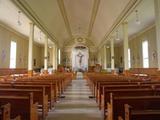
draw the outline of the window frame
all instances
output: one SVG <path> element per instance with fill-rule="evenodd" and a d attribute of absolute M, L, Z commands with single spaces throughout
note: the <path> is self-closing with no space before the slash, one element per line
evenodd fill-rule
<path fill-rule="evenodd" d="M 148 45 L 148 40 L 144 40 L 144 41 L 142 41 L 142 62 L 143 62 L 143 68 L 149 68 L 149 45 Z M 145 46 L 146 43 L 146 46 Z M 145 48 L 144 48 L 145 47 Z M 147 47 L 147 48 L 146 48 Z"/>
<path fill-rule="evenodd" d="M 9 68 L 16 68 L 17 56 L 17 42 L 12 40 L 11 39 L 10 46 L 10 61 Z"/>
<path fill-rule="evenodd" d="M 131 50 L 132 49 L 128 48 L 128 68 L 131 68 Z"/>

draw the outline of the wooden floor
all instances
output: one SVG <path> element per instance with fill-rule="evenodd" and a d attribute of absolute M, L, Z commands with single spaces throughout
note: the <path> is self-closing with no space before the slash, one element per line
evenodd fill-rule
<path fill-rule="evenodd" d="M 102 120 L 102 114 L 98 109 L 98 107 L 95 101 L 95 99 L 90 99 L 89 97 L 91 94 L 91 92 L 85 80 L 81 79 L 81 77 L 80 77 L 76 79 L 78 80 L 73 80 L 71 84 L 66 90 L 64 94 L 65 96 L 65 98 L 61 98 L 59 102 L 56 105 L 55 110 L 54 110 L 50 112 L 49 113 L 47 120 Z"/>

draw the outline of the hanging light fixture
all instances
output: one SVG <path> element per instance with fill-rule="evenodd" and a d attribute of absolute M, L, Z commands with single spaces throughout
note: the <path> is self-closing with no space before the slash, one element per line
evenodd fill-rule
<path fill-rule="evenodd" d="M 135 10 L 136 20 L 136 24 L 139 25 L 141 24 L 139 17 L 139 15 L 138 10 Z"/>
<path fill-rule="evenodd" d="M 107 49 L 111 48 L 109 47 L 111 46 L 107 45 Z"/>
<path fill-rule="evenodd" d="M 117 29 L 116 34 L 116 39 L 117 41 L 120 40 L 119 35 L 119 31 Z"/>
<path fill-rule="evenodd" d="M 39 34 L 39 41 L 41 41 L 42 37 L 42 33 L 40 29 Z"/>
<path fill-rule="evenodd" d="M 18 14 L 18 18 L 17 23 L 20 27 L 22 25 L 21 18 L 21 13 L 22 13 L 19 9 Z"/>

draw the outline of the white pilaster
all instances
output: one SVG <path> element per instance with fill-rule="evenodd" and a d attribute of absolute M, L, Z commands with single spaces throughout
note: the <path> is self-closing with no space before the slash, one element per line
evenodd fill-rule
<path fill-rule="evenodd" d="M 48 68 L 48 39 L 47 35 L 45 35 L 45 39 L 44 52 L 44 70 L 46 70 L 47 72 Z"/>
<path fill-rule="evenodd" d="M 57 70 L 58 62 L 58 52 L 57 54 L 58 50 L 57 49 L 57 45 L 54 45 L 53 50 L 53 69 L 56 70 Z"/>
<path fill-rule="evenodd" d="M 157 66 L 159 71 L 160 69 L 160 0 L 154 0 L 155 6 L 155 17 L 156 17 L 155 21 L 156 25 L 156 38 L 157 52 L 158 65 Z"/>
<path fill-rule="evenodd" d="M 105 44 L 104 46 L 104 69 L 107 69 L 107 54 L 106 49 L 107 49 Z"/>
<path fill-rule="evenodd" d="M 58 67 L 58 49 L 56 45 L 56 70 Z"/>
<path fill-rule="evenodd" d="M 112 37 L 110 41 L 111 43 L 111 69 L 114 70 L 115 68 L 114 53 L 114 39 Z"/>
<path fill-rule="evenodd" d="M 123 40 L 124 52 L 124 70 L 128 70 L 129 69 L 128 60 L 128 23 L 126 22 L 124 23 L 123 24 L 123 36 L 124 42 Z"/>
<path fill-rule="evenodd" d="M 33 48 L 34 34 L 34 23 L 31 22 L 30 25 L 30 29 L 29 42 L 28 56 L 28 70 L 31 71 L 33 70 Z"/>
<path fill-rule="evenodd" d="M 54 44 L 53 49 L 53 70 L 56 70 L 56 56 L 55 53 L 56 55 L 55 50 L 56 52 L 55 48 L 56 49 Z"/>

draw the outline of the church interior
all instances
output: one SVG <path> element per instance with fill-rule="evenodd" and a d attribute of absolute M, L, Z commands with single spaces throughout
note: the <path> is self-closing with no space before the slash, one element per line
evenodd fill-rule
<path fill-rule="evenodd" d="M 0 120 L 160 120 L 160 45 L 160 0 L 69 0 L 0 0 Z"/>

